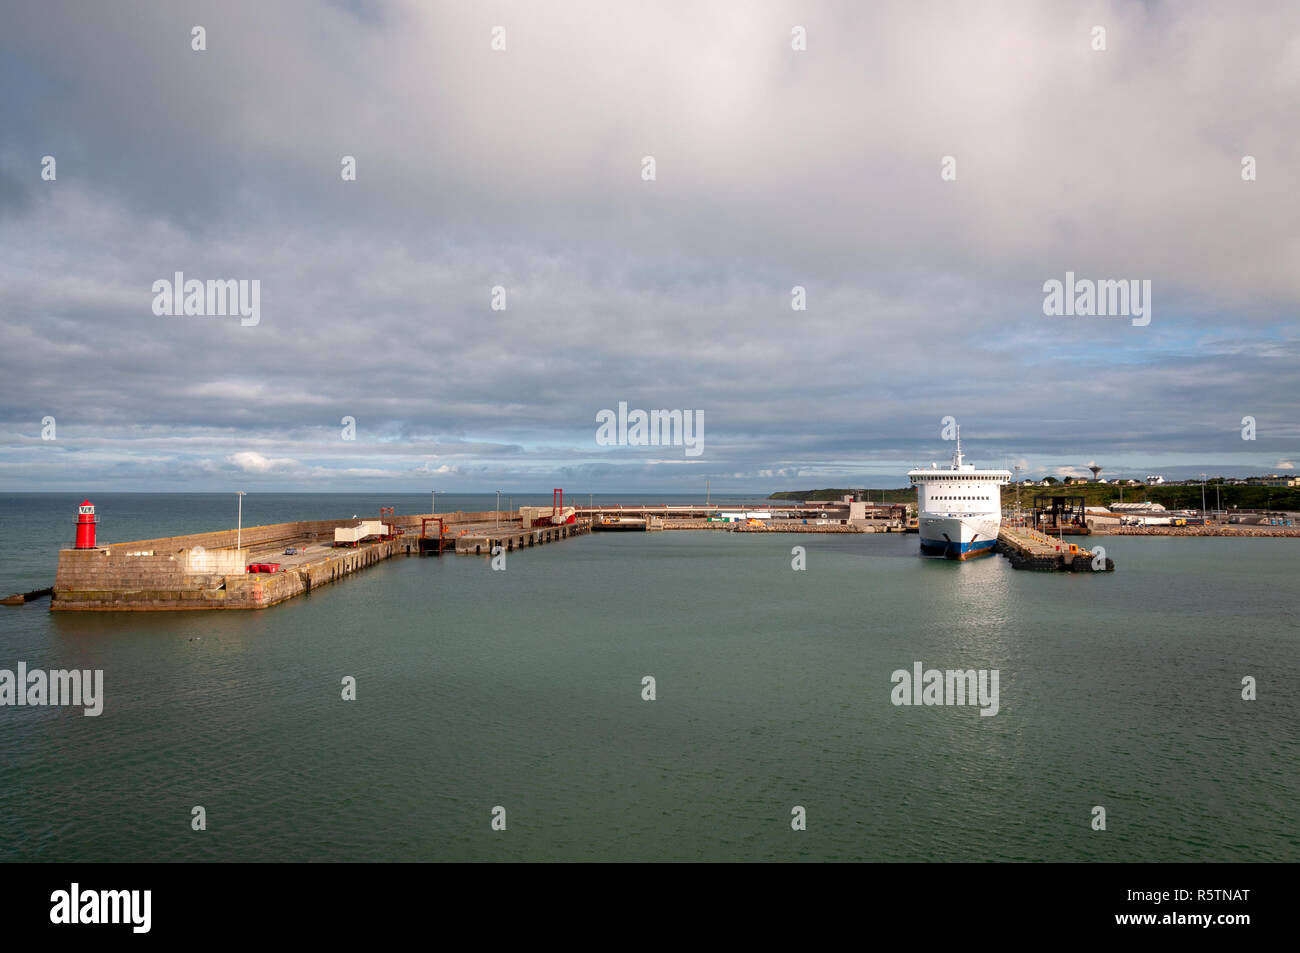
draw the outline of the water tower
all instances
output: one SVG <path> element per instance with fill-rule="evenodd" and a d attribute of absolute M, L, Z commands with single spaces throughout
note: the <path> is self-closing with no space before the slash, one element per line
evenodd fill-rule
<path fill-rule="evenodd" d="M 1099 478 L 1099 474 L 1102 470 L 1102 467 L 1096 465 L 1092 465 L 1087 468 L 1092 472 L 1093 476 L 1093 482 L 1097 482 Z"/>

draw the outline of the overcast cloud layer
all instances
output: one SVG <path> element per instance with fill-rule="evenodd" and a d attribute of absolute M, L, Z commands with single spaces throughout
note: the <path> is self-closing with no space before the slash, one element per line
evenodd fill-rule
<path fill-rule="evenodd" d="M 1278 3 L 658 3 L 293 2 L 259 3 L 4 3 L 0 12 L 0 481 L 2 489 L 549 490 L 767 490 L 828 485 L 902 486 L 908 466 L 948 458 L 939 420 L 952 414 L 976 462 L 1025 464 L 1031 475 L 1078 472 L 1095 460 L 1109 476 L 1272 473 L 1300 459 L 1296 364 L 1300 351 L 1300 4 Z M 1137 328 L 1125 317 L 1045 317 L 1042 283 L 1073 270 L 1079 277 L 1151 280 L 1152 322 Z M 187 278 L 260 280 L 261 323 L 244 328 L 237 317 L 154 315 L 152 284 L 180 270 Z M 705 448 L 597 446 L 596 414 L 619 405 L 703 411 Z M 791 310 L 792 286 L 807 288 L 807 311 Z M 342 156 L 356 156 L 357 181 L 340 177 Z M 956 181 L 940 179 L 943 156 L 956 157 Z M 1254 156 L 1258 180 L 1242 181 L 1242 157 Z M 194 25 L 206 28 L 206 51 L 190 49 Z M 657 180 L 642 180 L 642 156 L 655 157 Z M 491 310 L 493 286 L 506 288 L 506 310 Z M 793 27 L 806 29 L 807 50 L 791 49 Z M 45 155 L 56 157 L 57 179 L 41 179 Z M 1256 418 L 1257 440 L 1242 440 L 1244 416 Z M 1092 49 L 1095 25 L 1106 28 L 1106 51 Z M 506 50 L 492 50 L 493 27 L 504 26 Z M 43 418 L 56 418 L 56 439 L 42 439 Z M 343 417 L 355 418 L 356 440 L 343 440 Z"/>

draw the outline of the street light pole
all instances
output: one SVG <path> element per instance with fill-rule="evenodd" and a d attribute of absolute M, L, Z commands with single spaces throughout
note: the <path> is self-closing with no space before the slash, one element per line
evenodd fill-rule
<path fill-rule="evenodd" d="M 499 527 L 499 498 L 502 491 L 498 488 L 496 491 L 496 507 L 494 511 L 495 525 Z"/>
<path fill-rule="evenodd" d="M 1023 468 L 1019 465 L 1015 465 L 1016 506 L 1016 518 L 1019 524 L 1021 517 L 1020 492 L 1019 472 Z"/>
<path fill-rule="evenodd" d="M 1205 523 L 1208 521 L 1205 502 L 1206 502 L 1206 491 L 1205 486 L 1206 474 L 1202 472 L 1202 522 Z"/>
<path fill-rule="evenodd" d="M 436 490 L 431 490 L 431 515 L 436 513 Z"/>
<path fill-rule="evenodd" d="M 246 495 L 245 491 L 236 491 L 238 503 L 237 526 L 237 551 L 242 548 L 242 496 Z"/>

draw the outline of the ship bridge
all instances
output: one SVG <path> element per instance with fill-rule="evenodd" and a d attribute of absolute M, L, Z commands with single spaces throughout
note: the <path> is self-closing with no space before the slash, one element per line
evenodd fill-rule
<path fill-rule="evenodd" d="M 915 485 L 935 482 L 956 483 L 986 483 L 1005 484 L 1012 480 L 1012 472 L 1004 469 L 979 469 L 972 465 L 965 463 L 961 447 L 960 425 L 956 431 L 956 446 L 950 466 L 942 469 L 936 464 L 932 464 L 930 469 L 919 468 L 908 471 L 909 481 Z"/>

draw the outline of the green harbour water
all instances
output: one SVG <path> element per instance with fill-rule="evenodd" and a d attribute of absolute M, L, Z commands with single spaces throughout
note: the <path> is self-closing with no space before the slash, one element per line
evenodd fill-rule
<path fill-rule="evenodd" d="M 7 861 L 546 861 L 550 860 L 1233 861 L 1300 861 L 1300 539 L 1100 538 L 1118 571 L 1096 576 L 1015 572 L 1001 556 L 960 563 L 918 557 L 915 535 L 798 535 L 677 532 L 590 535 L 508 555 L 504 573 L 481 557 L 397 558 L 267 611 L 51 614 L 47 601 L 0 611 L 0 667 L 103 669 L 105 710 L 0 707 L 0 859 Z M 57 547 L 69 543 L 78 499 L 66 494 L 0 496 L 4 592 L 51 584 Z M 123 540 L 226 527 L 232 499 L 214 495 L 104 496 L 99 500 L 103 537 Z M 998 670 L 999 713 L 982 718 L 976 706 L 894 706 L 891 673 L 924 667 Z M 246 497 L 245 524 L 373 511 L 369 497 Z M 450 507 L 489 509 L 491 496 L 447 502 Z M 1242 677 L 1258 679 L 1258 700 L 1242 700 Z M 792 807 L 806 808 L 807 830 L 791 830 Z M 193 806 L 205 807 L 207 830 L 190 829 Z M 356 677 L 357 700 L 341 700 L 343 677 Z M 493 807 L 506 808 L 506 831 L 491 830 Z M 791 569 L 793 546 L 805 547 L 807 570 Z M 400 498 L 399 512 L 415 512 L 429 499 Z M 1107 830 L 1092 830 L 1092 809 L 1104 806 Z M 642 700 L 643 677 L 655 678 L 656 700 Z"/>

